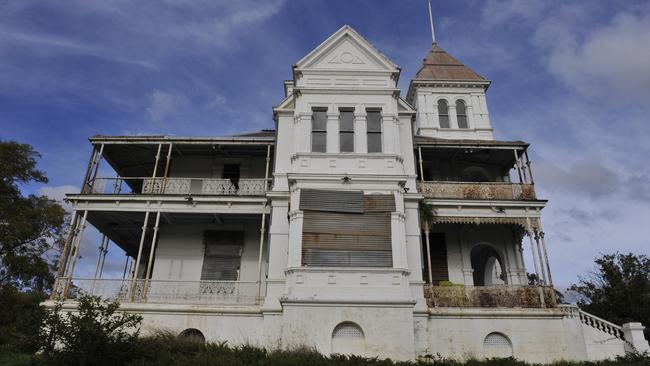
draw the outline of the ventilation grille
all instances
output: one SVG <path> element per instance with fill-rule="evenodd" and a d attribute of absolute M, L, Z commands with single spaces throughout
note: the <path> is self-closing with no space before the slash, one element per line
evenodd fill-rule
<path fill-rule="evenodd" d="M 337 326 L 334 331 L 332 337 L 335 338 L 363 338 L 364 336 L 362 330 L 357 325 L 353 324 L 342 324 Z"/>
<path fill-rule="evenodd" d="M 509 347 L 511 346 L 510 342 L 507 337 L 501 334 L 497 333 L 491 333 L 485 338 L 484 342 L 484 346 L 505 346 Z"/>

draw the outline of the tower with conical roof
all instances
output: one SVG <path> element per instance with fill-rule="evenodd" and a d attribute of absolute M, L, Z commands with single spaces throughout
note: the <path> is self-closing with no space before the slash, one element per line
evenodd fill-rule
<path fill-rule="evenodd" d="M 470 139 L 489 140 L 493 139 L 492 128 L 489 118 L 485 93 L 491 82 L 450 55 L 435 42 L 424 59 L 422 65 L 410 83 L 406 99 L 418 110 L 416 121 L 417 135 L 432 137 L 455 139 Z"/>

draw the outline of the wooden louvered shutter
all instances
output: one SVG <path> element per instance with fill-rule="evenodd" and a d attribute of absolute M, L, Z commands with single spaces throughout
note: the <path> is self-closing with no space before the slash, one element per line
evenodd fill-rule
<path fill-rule="evenodd" d="M 390 213 L 395 210 L 394 195 L 381 195 L 364 196 L 361 191 L 330 191 L 306 190 L 301 193 L 300 209 L 304 211 L 302 247 L 303 261 L 304 266 L 333 267 L 392 267 L 391 222 Z"/>
<path fill-rule="evenodd" d="M 234 281 L 238 280 L 241 260 L 241 255 L 244 239 L 244 232 L 232 231 L 205 231 L 204 236 L 205 251 L 201 277 L 201 281 Z"/>
<path fill-rule="evenodd" d="M 437 233 L 431 232 L 429 234 L 429 238 L 431 254 L 431 259 L 432 277 L 433 285 L 438 285 L 440 281 L 448 281 L 449 279 L 447 257 L 447 253 L 446 238 L 444 233 Z M 425 260 L 423 263 L 423 277 L 426 282 L 429 282 L 428 267 L 426 260 L 427 251 L 426 244 L 425 234 L 422 232 L 422 252 L 424 255 Z"/>

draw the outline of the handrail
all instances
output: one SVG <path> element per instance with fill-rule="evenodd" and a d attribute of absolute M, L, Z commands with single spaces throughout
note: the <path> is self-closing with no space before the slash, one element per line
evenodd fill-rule
<path fill-rule="evenodd" d="M 516 183 L 506 182 L 474 182 L 452 181 L 423 181 L 418 183 L 418 190 L 427 198 L 473 199 L 494 199 L 517 200 L 535 200 L 536 196 L 533 184 Z"/>
<path fill-rule="evenodd" d="M 262 178 L 244 178 L 234 181 L 229 179 L 211 178 L 163 177 L 96 177 L 87 188 L 81 192 L 85 194 L 155 194 L 172 195 L 176 194 L 185 195 L 191 194 L 196 195 L 247 196 L 263 195 L 270 190 L 272 179 Z"/>
<path fill-rule="evenodd" d="M 131 279 L 105 279 L 60 277 L 56 279 L 52 296 L 53 300 L 77 299 L 81 294 L 96 296 L 104 299 L 115 300 L 126 303 L 130 302 L 141 303 L 176 303 L 199 304 L 258 304 L 264 295 L 257 295 L 258 281 L 218 281 L 200 280 L 196 281 L 186 280 L 153 280 L 137 279 L 131 290 Z"/>
<path fill-rule="evenodd" d="M 559 305 L 558 307 L 564 311 L 570 317 L 579 318 L 582 323 L 611 335 L 620 339 L 624 339 L 622 327 L 585 311 L 574 305 L 570 305 Z"/>

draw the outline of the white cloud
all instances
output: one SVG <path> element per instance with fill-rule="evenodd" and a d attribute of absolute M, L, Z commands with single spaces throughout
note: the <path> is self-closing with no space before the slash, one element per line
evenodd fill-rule
<path fill-rule="evenodd" d="M 147 113 L 152 120 L 158 122 L 173 114 L 181 107 L 187 103 L 187 99 L 182 96 L 158 90 L 154 90 L 150 96 L 150 103 L 147 109 Z"/>
<path fill-rule="evenodd" d="M 71 193 L 80 193 L 80 188 L 76 186 L 72 185 L 62 185 L 60 186 L 43 186 L 37 190 L 38 195 L 45 196 L 60 203 L 69 213 L 72 209 L 70 204 L 64 201 L 66 194 Z"/>
<path fill-rule="evenodd" d="M 212 101 L 207 104 L 205 108 L 211 109 L 215 109 L 224 106 L 226 102 L 226 97 L 221 94 L 216 94 L 212 100 Z"/>
<path fill-rule="evenodd" d="M 650 82 L 650 20 L 650 14 L 640 15 L 628 13 L 620 13 L 614 17 L 611 23 L 594 29 L 583 37 L 578 37 L 573 26 L 557 27 L 552 23 L 548 25 L 542 25 L 538 31 L 537 39 L 539 43 L 548 48 L 549 52 L 547 64 L 550 72 L 561 80 L 564 84 L 586 96 L 592 97 L 614 99 L 624 98 L 634 102 L 650 100 L 650 90 L 647 86 Z"/>

